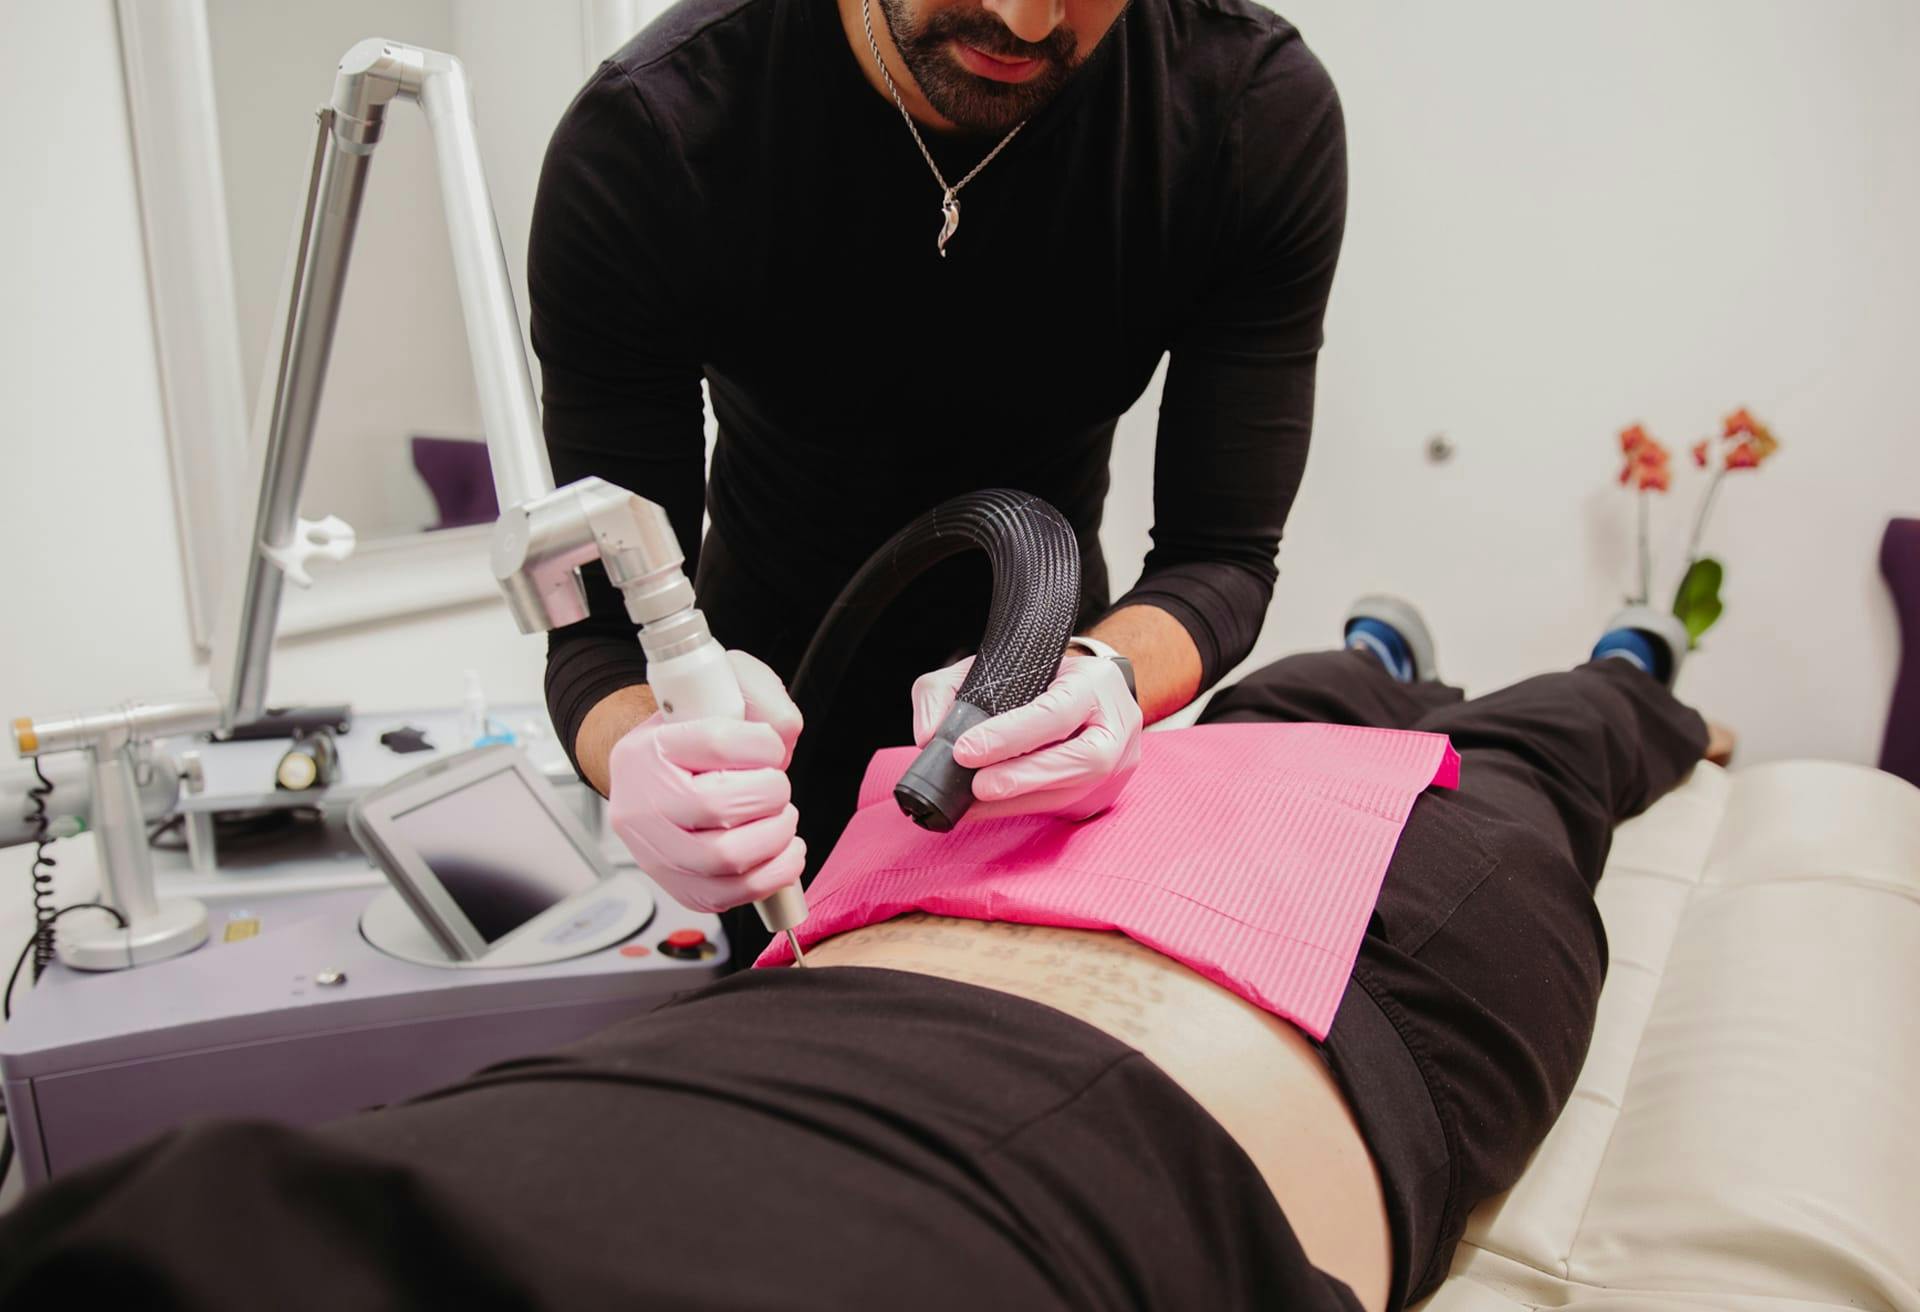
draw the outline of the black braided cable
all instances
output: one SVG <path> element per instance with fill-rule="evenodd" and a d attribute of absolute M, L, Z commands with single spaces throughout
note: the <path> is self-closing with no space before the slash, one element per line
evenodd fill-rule
<path fill-rule="evenodd" d="M 19 954 L 12 970 L 0 995 L 0 1020 L 11 1020 L 11 1001 L 21 970 L 34 946 L 38 933 L 36 929 L 36 935 L 30 938 Z M 107 912 L 114 920 L 119 928 L 125 929 L 128 923 L 124 914 L 116 908 L 101 902 L 73 903 L 54 911 L 48 919 L 49 929 L 58 918 L 75 911 L 84 910 L 99 910 Z"/>
<path fill-rule="evenodd" d="M 1055 507 L 1030 493 L 992 488 L 955 498 L 923 514 L 885 543 L 851 579 L 825 615 L 792 680 L 790 692 L 808 724 L 824 724 L 853 655 L 881 615 L 913 581 L 938 562 L 971 548 L 986 552 L 992 567 L 993 585 L 987 623 L 975 660 L 957 693 L 955 711 L 909 774 L 929 768 L 943 754 L 941 800 L 931 808 L 901 797 L 903 809 L 930 828 L 948 829 L 970 803 L 971 772 L 951 764 L 951 742 L 966 726 L 1034 700 L 1049 685 L 1057 669 L 1080 602 L 1080 554 L 1074 531 Z"/>

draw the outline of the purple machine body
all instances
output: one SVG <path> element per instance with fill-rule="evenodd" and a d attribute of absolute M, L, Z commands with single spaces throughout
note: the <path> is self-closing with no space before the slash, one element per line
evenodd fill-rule
<path fill-rule="evenodd" d="M 634 938 L 588 955 L 533 967 L 461 969 L 414 964 L 377 950 L 360 933 L 360 915 L 379 890 L 377 885 L 320 892 L 208 898 L 212 939 L 196 952 L 134 970 L 91 975 L 53 965 L 35 988 L 21 989 L 14 1017 L 0 1032 L 0 1083 L 25 1176 L 30 1185 L 81 1167 L 188 1121 L 211 1117 L 256 1117 L 296 1125 L 317 1123 L 426 1092 L 496 1062 L 558 1046 L 650 1009 L 716 976 L 727 951 L 718 923 L 657 895 L 653 917 Z M 668 934 L 698 929 L 708 940 L 695 954 L 665 943 Z"/>

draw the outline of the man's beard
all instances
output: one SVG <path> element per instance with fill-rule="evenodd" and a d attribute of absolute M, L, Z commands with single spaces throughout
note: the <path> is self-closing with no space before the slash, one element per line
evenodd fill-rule
<path fill-rule="evenodd" d="M 909 0 L 879 0 L 879 5 L 906 66 L 930 104 L 938 113 L 965 131 L 986 134 L 1005 133 L 1024 120 L 1055 96 L 1076 67 L 1074 33 L 1065 27 L 1056 28 L 1042 43 L 1030 44 L 1015 37 L 1001 21 L 981 9 L 938 10 L 917 27 L 908 8 Z M 1003 83 L 968 72 L 958 61 L 949 44 L 957 40 L 985 52 L 1007 58 L 1041 59 L 1044 67 L 1023 82 Z"/>

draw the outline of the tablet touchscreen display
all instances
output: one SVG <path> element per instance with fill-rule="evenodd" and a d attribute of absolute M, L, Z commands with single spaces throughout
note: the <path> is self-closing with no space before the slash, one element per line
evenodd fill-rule
<path fill-rule="evenodd" d="M 594 886 L 599 876 L 549 816 L 514 769 L 508 766 L 461 789 L 396 815 L 392 826 L 436 877 L 485 941 L 493 943 L 557 902 Z"/>

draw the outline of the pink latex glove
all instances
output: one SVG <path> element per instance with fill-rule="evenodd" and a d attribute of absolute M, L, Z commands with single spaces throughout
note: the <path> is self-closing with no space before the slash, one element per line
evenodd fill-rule
<path fill-rule="evenodd" d="M 978 769 L 972 788 L 978 803 L 966 815 L 981 818 L 1028 814 L 1051 814 L 1079 821 L 1103 811 L 1115 800 L 1139 760 L 1143 716 L 1119 668 L 1106 658 L 1071 650 L 1064 655 L 1050 686 L 1032 702 L 988 719 L 965 732 L 954 744 L 954 761 Z M 915 744 L 923 747 L 945 718 L 974 660 L 970 657 L 918 678 L 912 689 Z"/>
<path fill-rule="evenodd" d="M 668 724 L 659 712 L 623 735 L 610 754 L 610 823 L 641 869 L 677 901 L 693 911 L 713 913 L 763 898 L 801 878 L 806 846 L 796 835 L 797 817 L 786 772 L 803 718 L 776 673 L 749 653 L 728 651 L 745 703 L 746 719 L 703 718 Z"/>

